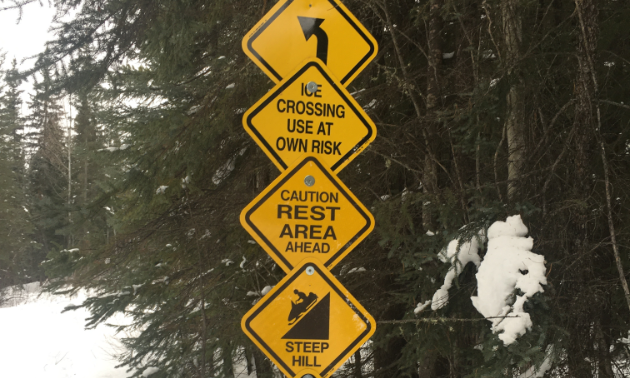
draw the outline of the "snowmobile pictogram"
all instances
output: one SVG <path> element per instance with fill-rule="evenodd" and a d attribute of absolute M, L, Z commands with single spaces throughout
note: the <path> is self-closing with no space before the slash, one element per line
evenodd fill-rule
<path fill-rule="evenodd" d="M 295 288 L 294 292 L 299 298 L 294 303 L 292 300 L 292 307 L 288 319 L 290 325 L 291 325 L 298 321 L 308 310 L 314 306 L 318 299 L 317 295 L 311 292 L 308 296 L 296 289 Z"/>

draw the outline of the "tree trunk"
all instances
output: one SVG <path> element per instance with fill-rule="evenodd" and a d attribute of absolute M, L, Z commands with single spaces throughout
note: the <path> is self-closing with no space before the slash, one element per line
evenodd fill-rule
<path fill-rule="evenodd" d="M 440 98 L 439 71 L 442 60 L 442 47 L 440 35 L 442 28 L 442 19 L 440 13 L 442 6 L 442 0 L 430 0 L 429 28 L 427 38 L 428 56 L 427 77 L 426 102 L 427 118 L 425 135 L 427 146 L 425 154 L 423 172 L 423 192 L 427 195 L 431 196 L 437 194 L 437 170 L 434 153 L 435 149 L 434 142 L 434 136 L 438 127 L 438 123 L 432 116 Z M 431 207 L 430 201 L 425 201 L 428 203 L 423 206 L 423 226 L 426 231 L 433 229 Z"/>
<path fill-rule="evenodd" d="M 387 338 L 387 342 L 382 347 L 374 349 L 374 366 L 375 370 L 374 375 L 375 378 L 417 377 L 417 371 L 410 375 L 407 371 L 402 370 L 399 365 L 403 350 L 407 342 L 402 336 L 397 336 L 387 337 L 391 332 L 391 328 L 387 332 L 386 326 L 377 331 L 379 337 L 383 337 Z M 384 313 L 379 317 L 383 320 L 395 320 L 402 319 L 405 313 L 406 308 L 405 304 L 398 303 L 390 305 Z"/>
<path fill-rule="evenodd" d="M 431 352 L 427 352 L 419 362 L 418 369 L 418 378 L 434 378 L 436 375 L 435 370 L 436 372 L 435 366 L 437 357 L 437 353 L 433 351 L 429 351 Z"/>
<path fill-rule="evenodd" d="M 609 341 L 604 335 L 602 321 L 600 318 L 595 325 L 596 327 L 596 341 L 598 349 L 598 369 L 599 373 L 598 376 L 604 378 L 615 378 L 612 367 L 612 362 L 610 354 L 610 345 Z"/>
<path fill-rule="evenodd" d="M 506 70 L 509 82 L 509 89 L 506 99 L 506 117 L 505 124 L 508 147 L 508 201 L 514 201 L 518 190 L 524 156 L 525 141 L 524 134 L 524 114 L 522 92 L 522 87 L 519 76 L 516 72 L 515 68 L 519 62 L 520 56 L 520 47 L 522 31 L 520 16 L 518 12 L 518 0 L 503 0 L 501 4 L 503 27 L 504 44 L 503 63 Z"/>
<path fill-rule="evenodd" d="M 231 342 L 222 347 L 223 373 L 223 378 L 230 378 L 235 376 L 234 373 L 233 363 L 232 356 L 232 347 Z"/>
<path fill-rule="evenodd" d="M 362 369 L 362 368 L 361 348 L 354 353 L 354 378 L 363 378 Z"/>
<path fill-rule="evenodd" d="M 254 360 L 256 371 L 256 378 L 274 378 L 273 370 L 270 362 L 265 357 L 263 353 L 257 349 L 253 351 Z"/>

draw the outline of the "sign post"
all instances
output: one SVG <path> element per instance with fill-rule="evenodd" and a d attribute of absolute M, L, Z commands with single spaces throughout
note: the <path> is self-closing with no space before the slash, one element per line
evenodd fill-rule
<path fill-rule="evenodd" d="M 243 127 L 282 173 L 241 212 L 240 223 L 287 274 L 279 283 L 247 312 L 241 323 L 243 331 L 288 378 L 328 378 L 375 333 L 375 320 L 329 271 L 362 241 L 374 228 L 374 218 L 336 175 L 376 138 L 376 126 L 345 88 L 377 54 L 377 43 L 370 34 L 339 0 L 280 0 L 243 39 L 243 50 L 277 85 L 243 115 Z"/>

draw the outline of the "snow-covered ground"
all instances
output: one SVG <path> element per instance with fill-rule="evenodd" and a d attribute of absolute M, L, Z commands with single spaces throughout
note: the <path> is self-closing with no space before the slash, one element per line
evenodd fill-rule
<path fill-rule="evenodd" d="M 20 378 L 122 378 L 127 376 L 125 369 L 115 367 L 118 363 L 113 355 L 122 348 L 113 328 L 102 324 L 93 330 L 85 330 L 84 326 L 88 313 L 83 309 L 62 313 L 63 308 L 71 304 L 80 304 L 86 297 L 84 292 L 74 297 L 41 294 L 39 283 L 26 284 L 23 291 L 12 290 L 13 298 L 0 309 L 0 356 L 2 376 Z M 121 324 L 129 320 L 121 316 L 110 320 L 110 324 Z"/>
<path fill-rule="evenodd" d="M 114 326 L 100 325 L 94 329 L 86 330 L 84 326 L 89 315 L 85 308 L 61 313 L 67 305 L 80 305 L 87 297 L 86 292 L 82 291 L 74 297 L 41 293 L 40 283 L 32 283 L 19 287 L 11 287 L 0 296 L 10 300 L 0 303 L 0 377 L 27 378 L 124 378 L 130 375 L 125 368 L 115 368 L 118 363 L 115 356 L 124 348 L 118 339 L 132 335 L 116 334 Z M 248 376 L 244 361 L 234 361 L 235 378 L 254 378 L 255 372 Z M 130 320 L 121 315 L 117 315 L 108 320 L 108 324 L 118 325 L 129 324 Z M 143 374 L 147 376 L 156 371 L 147 368 Z"/>

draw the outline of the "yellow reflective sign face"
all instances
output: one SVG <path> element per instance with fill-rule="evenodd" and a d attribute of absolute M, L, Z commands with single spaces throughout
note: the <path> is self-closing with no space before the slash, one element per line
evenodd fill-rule
<path fill-rule="evenodd" d="M 376 138 L 376 127 L 361 107 L 346 90 L 333 79 L 326 67 L 317 60 L 308 62 L 291 76 L 276 86 L 244 114 L 243 122 L 245 129 L 282 172 L 290 165 L 307 153 L 314 155 L 325 165 L 337 173 L 357 156 Z M 310 82 L 312 88 L 316 88 L 312 93 L 306 89 Z"/>
<path fill-rule="evenodd" d="M 307 59 L 317 57 L 327 64 L 334 76 L 346 87 L 377 54 L 377 43 L 371 35 L 339 0 L 285 0 L 277 3 L 253 28 L 243 39 L 243 50 L 274 82 L 279 82 L 293 71 Z"/>
<path fill-rule="evenodd" d="M 245 315 L 241 322 L 242 328 L 248 336 L 278 367 L 288 377 L 301 377 L 309 372 L 316 377 L 328 377 L 355 352 L 375 332 L 376 324 L 373 318 L 350 294 L 320 262 L 309 259 L 284 278 Z"/>
<path fill-rule="evenodd" d="M 311 257 L 319 261 L 330 270 L 365 238 L 374 229 L 374 219 L 370 213 L 338 178 L 315 157 L 309 156 L 287 170 L 272 183 L 242 211 L 240 220 L 242 225 L 286 273 L 303 260 Z"/>

